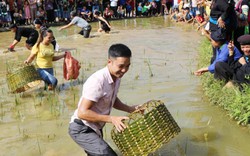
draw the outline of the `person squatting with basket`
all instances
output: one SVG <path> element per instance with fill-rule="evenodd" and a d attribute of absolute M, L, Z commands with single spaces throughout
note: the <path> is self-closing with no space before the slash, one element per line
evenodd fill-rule
<path fill-rule="evenodd" d="M 55 53 L 53 45 L 52 46 L 51 42 L 53 39 L 54 38 L 52 30 L 48 29 L 42 31 L 39 37 L 39 39 L 38 41 L 32 48 L 30 56 L 23 62 L 27 64 L 30 63 L 36 58 L 36 64 L 37 70 L 39 74 L 45 83 L 47 86 L 48 84 L 48 90 L 54 90 L 57 85 L 58 80 L 55 78 L 53 68 L 53 63 L 51 62 L 59 60 L 65 57 L 66 54 L 65 53 L 57 56 L 54 56 L 54 52 Z"/>
<path fill-rule="evenodd" d="M 115 156 L 117 155 L 111 147 L 104 141 L 102 129 L 106 123 L 112 123 L 116 128 L 118 132 L 123 131 L 127 126 L 121 121 L 129 118 L 125 116 L 111 116 L 110 113 L 113 108 L 123 111 L 131 113 L 137 109 L 140 109 L 140 105 L 135 106 L 129 106 L 121 102 L 117 95 L 120 84 L 121 79 L 128 70 L 130 65 L 131 50 L 127 46 L 123 44 L 114 44 L 109 48 L 108 55 L 108 59 L 107 66 L 99 70 L 90 76 L 86 81 L 83 86 L 82 96 L 81 97 L 78 104 L 78 107 L 75 111 L 71 119 L 69 126 L 69 134 L 72 138 L 80 147 L 84 149 L 86 153 L 90 156 Z"/>

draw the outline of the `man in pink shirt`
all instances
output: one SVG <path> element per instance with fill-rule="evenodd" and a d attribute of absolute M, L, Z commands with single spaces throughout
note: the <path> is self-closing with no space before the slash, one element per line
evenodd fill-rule
<path fill-rule="evenodd" d="M 118 90 L 120 85 L 120 81 L 123 75 L 128 71 L 130 64 L 131 51 L 126 45 L 120 44 L 114 44 L 109 48 L 108 57 L 108 63 L 106 67 L 96 72 L 90 76 L 84 84 L 83 87 L 82 95 L 79 101 L 78 106 L 74 114 L 71 118 L 71 121 L 69 127 L 69 133 L 73 140 L 84 149 L 86 153 L 90 156 L 115 156 L 117 155 L 109 145 L 103 140 L 102 135 L 102 129 L 106 123 L 112 123 L 116 128 L 119 132 L 123 131 L 126 127 L 122 121 L 129 118 L 125 116 L 111 116 L 110 113 L 112 108 L 113 108 L 127 112 L 133 112 L 139 106 L 129 106 L 121 102 L 117 96 Z"/>

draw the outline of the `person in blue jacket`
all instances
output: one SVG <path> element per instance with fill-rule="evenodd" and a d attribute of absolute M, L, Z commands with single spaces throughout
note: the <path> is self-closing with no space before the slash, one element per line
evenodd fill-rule
<path fill-rule="evenodd" d="M 215 64 L 218 62 L 226 62 L 227 64 L 229 57 L 229 48 L 231 45 L 231 43 L 227 42 L 226 39 L 226 33 L 223 29 L 219 29 L 211 33 L 211 43 L 214 48 L 215 48 L 216 52 L 216 57 L 212 63 L 207 67 L 204 67 L 194 72 L 194 73 L 196 76 L 200 76 L 205 73 L 209 71 L 209 72 L 213 74 L 214 74 L 214 72 L 216 77 L 215 68 Z M 242 55 L 239 50 L 235 47 L 234 46 L 233 52 L 234 50 L 233 58 L 234 60 L 238 60 Z"/>

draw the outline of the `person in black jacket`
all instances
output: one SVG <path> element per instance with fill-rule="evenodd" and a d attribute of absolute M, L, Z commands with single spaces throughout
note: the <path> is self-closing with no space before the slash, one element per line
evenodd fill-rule
<path fill-rule="evenodd" d="M 27 38 L 26 43 L 26 45 L 25 45 L 27 49 L 31 50 L 31 49 L 35 43 L 36 43 L 39 36 L 38 31 L 34 30 L 36 29 L 31 28 L 19 27 L 15 24 L 13 24 L 8 28 L 12 30 L 11 31 L 15 33 L 15 37 L 13 42 L 8 49 L 10 51 L 14 51 L 14 47 L 20 42 L 22 37 L 26 37 Z"/>
<path fill-rule="evenodd" d="M 233 76 L 234 81 L 240 84 L 243 83 L 250 84 L 250 36 L 248 33 L 247 35 L 243 35 L 238 38 L 238 42 L 239 42 L 241 46 L 241 50 L 242 50 L 244 54 L 243 55 L 239 60 L 235 62 L 233 61 L 229 62 L 233 68 L 234 72 L 234 78 Z"/>

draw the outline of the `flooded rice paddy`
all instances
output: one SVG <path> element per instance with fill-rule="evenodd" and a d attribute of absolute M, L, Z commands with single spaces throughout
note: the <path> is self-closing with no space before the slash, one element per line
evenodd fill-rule
<path fill-rule="evenodd" d="M 2 51 L 6 49 L 12 42 L 14 37 L 13 33 L 9 32 L 0 33 L 0 109 L 0 156 L 83 156 L 85 155 L 81 148 L 76 145 L 67 133 L 70 118 L 76 108 L 81 92 L 83 83 L 92 73 L 106 65 L 107 59 L 107 51 L 110 45 L 114 43 L 124 43 L 133 51 L 132 62 L 130 69 L 123 78 L 120 89 L 119 94 L 120 99 L 129 105 L 140 104 L 152 99 L 162 100 L 182 130 L 180 134 L 154 153 L 154 155 L 169 156 L 250 156 L 250 150 L 249 145 L 250 135 L 249 128 L 238 126 L 235 121 L 230 120 L 226 113 L 222 108 L 209 104 L 203 94 L 199 78 L 191 74 L 197 68 L 198 56 L 198 47 L 203 37 L 190 26 L 182 26 L 171 23 L 168 18 L 158 17 L 154 18 L 143 18 L 115 21 L 111 21 L 112 29 L 110 35 L 97 33 L 98 23 L 91 23 L 92 27 L 91 38 L 85 39 L 76 33 L 81 30 L 76 27 L 60 32 L 58 31 L 57 27 L 52 27 L 55 36 L 61 48 L 70 50 L 73 56 L 81 62 L 81 69 L 79 80 L 71 81 L 67 81 L 63 79 L 63 59 L 54 63 L 56 76 L 60 82 L 56 93 L 43 91 L 43 84 L 28 91 L 20 94 L 10 94 L 6 82 L 6 68 L 12 66 L 14 68 L 24 61 L 29 56 L 29 51 L 24 48 L 24 38 L 16 47 L 16 52 L 3 54 Z M 118 150 L 110 136 L 110 131 L 113 125 L 107 124 L 104 130 L 104 137 L 117 152 Z M 112 115 L 125 114 L 126 113 L 113 110 Z"/>

